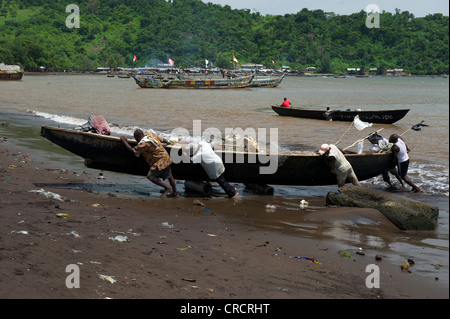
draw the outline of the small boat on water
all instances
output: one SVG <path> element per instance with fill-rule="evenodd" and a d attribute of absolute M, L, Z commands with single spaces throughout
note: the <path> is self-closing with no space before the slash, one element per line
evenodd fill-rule
<path fill-rule="evenodd" d="M 174 77 L 166 78 L 159 75 L 132 75 L 138 85 L 142 88 L 164 88 L 201 89 L 221 89 L 244 88 L 249 87 L 254 75 L 231 78 L 204 79 L 193 79 L 178 77 Z"/>
<path fill-rule="evenodd" d="M 130 74 L 126 73 L 120 73 L 116 76 L 119 78 L 130 78 Z"/>
<path fill-rule="evenodd" d="M 366 111 L 364 110 L 321 110 L 305 108 L 288 108 L 277 106 L 272 106 L 272 108 L 278 115 L 312 119 L 324 120 L 343 121 L 352 122 L 357 114 L 361 121 L 372 123 L 392 124 L 403 118 L 409 111 L 409 109 L 379 110 Z"/>
<path fill-rule="evenodd" d="M 5 65 L 4 63 L 0 63 L 0 80 L 12 80 L 12 81 L 16 80 L 21 80 L 23 76 L 24 72 L 24 71 L 20 66 L 16 65 Z"/>
<path fill-rule="evenodd" d="M 266 154 L 246 152 L 226 151 L 215 151 L 222 158 L 225 166 L 225 177 L 229 182 L 240 183 L 283 185 L 308 185 L 312 186 L 336 184 L 336 175 L 332 174 L 322 158 L 315 151 L 296 151 L 279 154 Z M 83 158 L 86 166 L 91 168 L 144 176 L 146 176 L 149 169 L 148 165 L 142 157 L 136 157 L 126 149 L 119 137 L 49 126 L 41 126 L 41 136 L 69 151 Z M 345 154 L 359 180 L 365 180 L 382 174 L 391 164 L 391 153 L 364 153 L 362 154 Z M 165 146 L 174 161 L 171 167 L 174 178 L 179 180 L 202 181 L 209 181 L 208 177 L 200 164 L 195 164 L 190 162 L 176 161 L 172 154 L 181 154 L 181 147 L 177 144 Z M 261 174 L 261 168 L 268 168 L 275 164 L 274 172 L 270 174 Z M 137 142 L 133 139 L 127 140 L 131 146 L 135 146 Z M 239 162 L 238 157 L 243 160 Z"/>
<path fill-rule="evenodd" d="M 250 84 L 250 87 L 276 87 L 280 85 L 285 75 L 284 74 L 280 76 L 255 76 L 252 80 Z"/>

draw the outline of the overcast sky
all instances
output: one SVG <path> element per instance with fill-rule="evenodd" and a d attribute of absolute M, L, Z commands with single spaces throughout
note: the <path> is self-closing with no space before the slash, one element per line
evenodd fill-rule
<path fill-rule="evenodd" d="M 209 2 L 222 5 L 228 5 L 234 9 L 249 9 L 253 12 L 259 12 L 264 15 L 268 14 L 277 15 L 283 15 L 289 13 L 295 13 L 304 8 L 311 10 L 321 9 L 326 12 L 333 12 L 340 15 L 346 15 L 358 12 L 365 9 L 370 3 L 379 6 L 380 12 L 384 11 L 394 13 L 397 7 L 402 11 L 408 11 L 416 17 L 423 17 L 428 14 L 437 13 L 441 13 L 448 17 L 449 13 L 449 5 L 448 0 L 201 0 L 206 3 Z"/>

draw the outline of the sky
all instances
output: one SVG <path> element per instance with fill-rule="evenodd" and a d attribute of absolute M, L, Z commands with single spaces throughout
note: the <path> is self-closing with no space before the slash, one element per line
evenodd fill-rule
<path fill-rule="evenodd" d="M 253 12 L 259 12 L 264 15 L 268 14 L 275 15 L 282 15 L 290 13 L 295 13 L 305 8 L 312 10 L 320 9 L 326 12 L 333 12 L 340 15 L 347 15 L 365 10 L 368 5 L 373 4 L 377 5 L 382 13 L 384 11 L 394 13 L 396 8 L 402 11 L 408 11 L 416 17 L 423 17 L 429 14 L 440 13 L 448 17 L 449 13 L 449 4 L 448 0 L 201 0 L 206 3 L 210 2 L 215 4 L 228 5 L 234 9 L 249 9 Z"/>

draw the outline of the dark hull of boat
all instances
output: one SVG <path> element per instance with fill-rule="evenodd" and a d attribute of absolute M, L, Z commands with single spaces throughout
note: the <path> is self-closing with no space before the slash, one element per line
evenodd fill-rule
<path fill-rule="evenodd" d="M 337 111 L 333 113 L 332 121 L 343 121 L 352 122 L 357 114 L 361 121 L 372 123 L 391 124 L 396 122 L 403 118 L 409 111 L 409 109 L 397 109 L 399 110 L 361 111 Z M 287 116 L 312 119 L 326 120 L 325 113 L 327 111 L 321 110 L 316 110 L 293 108 L 287 108 L 276 106 L 272 106 L 272 109 L 278 114 L 282 116 Z"/>
<path fill-rule="evenodd" d="M 253 154 L 225 152 L 216 152 L 225 160 L 225 177 L 229 182 L 281 185 L 308 185 L 312 186 L 336 184 L 336 176 L 330 172 L 323 159 L 314 152 L 297 152 L 281 155 L 274 155 L 269 162 L 267 157 L 263 158 Z M 46 126 L 42 126 L 41 135 L 52 142 L 73 153 L 85 159 L 85 165 L 91 168 L 138 175 L 146 176 L 149 169 L 148 165 L 142 157 L 138 158 L 128 151 L 118 137 L 108 136 L 92 133 Z M 352 165 L 356 175 L 362 181 L 379 175 L 390 166 L 390 154 L 367 154 L 361 155 L 349 154 L 345 156 Z M 174 178 L 180 180 L 205 181 L 209 180 L 200 164 L 186 163 L 177 163 L 175 159 L 171 167 Z M 276 171 L 272 174 L 262 174 L 260 169 L 275 164 Z M 172 149 L 168 147 L 170 154 L 177 154 L 178 148 Z M 234 162 L 228 163 L 227 157 L 232 157 Z M 129 140 L 130 145 L 135 146 L 135 140 Z"/>

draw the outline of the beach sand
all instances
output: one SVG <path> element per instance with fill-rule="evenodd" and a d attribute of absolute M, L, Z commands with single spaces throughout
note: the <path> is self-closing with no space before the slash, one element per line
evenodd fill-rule
<path fill-rule="evenodd" d="M 195 198 L 157 198 L 153 197 L 123 198 L 113 194 L 104 195 L 90 192 L 75 186 L 97 179 L 92 174 L 52 168 L 40 158 L 34 158 L 32 153 L 24 153 L 5 138 L 0 144 L 0 175 L 2 182 L 0 193 L 0 298 L 101 299 L 105 298 L 124 299 L 281 299 L 359 299 L 448 298 L 448 291 L 444 293 L 434 281 L 402 271 L 400 267 L 384 261 L 375 261 L 376 252 L 367 253 L 363 256 L 352 254 L 351 258 L 342 258 L 335 247 L 318 238 L 307 238 L 260 228 L 228 216 L 225 211 L 237 204 L 232 200 L 222 198 L 206 200 L 199 198 L 206 206 L 194 205 Z M 366 288 L 366 279 L 371 273 L 365 270 L 370 263 L 380 266 L 380 288 Z M 79 271 L 79 288 L 67 288 L 65 279 L 77 273 L 65 268 L 69 265 L 76 265 Z M 41 189 L 59 194 L 63 201 L 46 197 L 42 194 L 29 191 Z M 292 258 L 296 256 L 314 258 L 320 265 L 310 260 Z M 102 279 L 101 275 L 113 277 L 115 283 Z M 118 236 L 127 237 L 126 241 L 112 240 Z M 220 213 L 210 207 L 221 207 Z M 335 209 L 336 214 L 346 209 Z M 58 216 L 67 213 L 70 217 Z M 69 283 L 77 283 L 73 278 Z"/>

